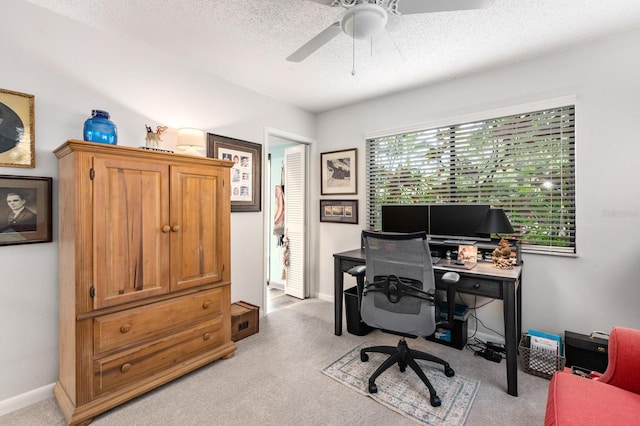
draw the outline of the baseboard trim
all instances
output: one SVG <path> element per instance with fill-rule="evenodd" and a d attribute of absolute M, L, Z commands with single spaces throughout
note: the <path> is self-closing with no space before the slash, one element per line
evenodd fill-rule
<path fill-rule="evenodd" d="M 52 397 L 53 395 L 53 390 L 55 383 L 47 385 L 16 396 L 0 401 L 0 416 L 4 415 Z"/>
<path fill-rule="evenodd" d="M 313 297 L 315 297 L 321 300 L 331 302 L 333 303 L 334 301 L 334 297 L 333 295 L 329 295 L 322 293 L 315 293 Z"/>
<path fill-rule="evenodd" d="M 273 281 L 269 281 L 268 287 L 273 288 L 280 290 L 284 290 L 285 284 L 281 282 Z"/>

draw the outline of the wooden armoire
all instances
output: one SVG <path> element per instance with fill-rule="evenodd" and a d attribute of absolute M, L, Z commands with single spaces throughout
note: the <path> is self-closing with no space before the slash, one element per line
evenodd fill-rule
<path fill-rule="evenodd" d="M 230 214 L 229 169 L 232 163 L 214 159 L 71 140 L 54 151 L 59 160 L 59 379 L 54 389 L 55 396 L 67 421 L 73 425 L 88 423 L 97 415 L 212 361 L 233 356 L 236 348 L 231 339 L 230 292 Z"/>

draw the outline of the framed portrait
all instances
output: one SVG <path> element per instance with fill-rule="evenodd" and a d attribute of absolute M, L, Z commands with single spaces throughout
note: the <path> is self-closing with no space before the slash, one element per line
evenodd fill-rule
<path fill-rule="evenodd" d="M 358 200 L 320 200 L 320 222 L 330 222 L 352 224 L 358 224 Z"/>
<path fill-rule="evenodd" d="M 9 167 L 35 168 L 35 133 L 34 96 L 28 94 L 2 89 L 0 89 L 0 166 Z"/>
<path fill-rule="evenodd" d="M 0 175 L 0 245 L 6 245 L 47 242 L 52 242 L 52 177 L 45 177 Z"/>
<path fill-rule="evenodd" d="M 261 212 L 261 176 L 262 146 L 258 144 L 213 134 L 207 134 L 207 157 L 226 160 L 234 162 L 231 172 L 231 212 Z"/>
<path fill-rule="evenodd" d="M 357 194 L 357 148 L 345 150 L 321 153 L 321 195 L 348 194 Z"/>

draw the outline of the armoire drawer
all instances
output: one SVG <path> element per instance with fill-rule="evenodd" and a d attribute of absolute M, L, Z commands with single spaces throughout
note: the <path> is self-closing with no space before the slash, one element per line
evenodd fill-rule
<path fill-rule="evenodd" d="M 203 322 L 177 334 L 168 336 L 148 344 L 99 359 L 94 361 L 94 388 L 96 396 L 153 376 L 153 375 L 164 371 L 206 351 L 217 347 L 224 343 L 223 316 L 218 316 L 217 318 Z"/>
<path fill-rule="evenodd" d="M 172 331 L 206 319 L 221 315 L 222 309 L 222 289 L 215 289 L 164 302 L 158 303 L 94 318 L 94 351 L 98 354 L 171 333 Z"/>

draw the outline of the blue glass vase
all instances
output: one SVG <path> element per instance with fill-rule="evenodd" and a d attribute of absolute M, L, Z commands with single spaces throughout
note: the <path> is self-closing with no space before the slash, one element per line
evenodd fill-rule
<path fill-rule="evenodd" d="M 92 116 L 84 122 L 84 141 L 96 142 L 115 145 L 117 144 L 117 129 L 114 123 L 110 120 L 110 116 L 108 112 L 100 110 L 92 110 Z"/>

